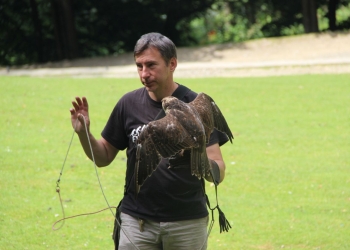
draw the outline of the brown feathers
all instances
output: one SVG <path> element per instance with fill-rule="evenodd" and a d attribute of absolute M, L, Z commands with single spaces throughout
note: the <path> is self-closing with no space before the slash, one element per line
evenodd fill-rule
<path fill-rule="evenodd" d="M 196 176 L 200 179 L 204 177 L 208 172 L 210 167 L 206 151 L 206 145 L 209 141 L 209 138 L 215 127 L 218 131 L 225 132 L 232 144 L 233 136 L 222 113 L 211 97 L 203 93 L 199 93 L 197 97 L 190 103 L 186 103 L 172 96 L 163 98 L 162 103 L 163 108 L 166 114 L 165 118 L 150 122 L 142 131 L 137 141 L 137 146 L 135 172 L 136 192 L 138 193 L 141 186 L 144 182 L 156 169 L 162 157 L 164 158 L 175 157 L 181 157 L 179 153 L 186 149 L 191 149 L 191 174 Z"/>

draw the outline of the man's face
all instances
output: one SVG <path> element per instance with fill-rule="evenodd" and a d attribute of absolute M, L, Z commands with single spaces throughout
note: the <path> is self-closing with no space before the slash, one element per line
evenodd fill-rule
<path fill-rule="evenodd" d="M 176 67 L 176 58 L 171 59 L 167 66 L 159 51 L 155 47 L 150 47 L 135 57 L 135 61 L 140 79 L 143 85 L 146 87 L 147 91 L 154 92 L 158 92 L 160 91 L 169 85 L 173 83 L 173 72 Z"/>

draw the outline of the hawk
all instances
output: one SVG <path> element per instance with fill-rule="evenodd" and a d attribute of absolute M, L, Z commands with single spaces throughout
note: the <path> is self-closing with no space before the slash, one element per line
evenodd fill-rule
<path fill-rule="evenodd" d="M 190 162 L 191 174 L 195 176 L 199 179 L 203 178 L 209 173 L 210 165 L 206 152 L 206 145 L 214 128 L 226 134 L 232 144 L 233 136 L 224 117 L 219 108 L 211 97 L 204 93 L 199 93 L 195 99 L 190 103 L 186 103 L 172 96 L 169 96 L 162 99 L 162 107 L 165 112 L 165 117 L 155 121 L 149 122 L 140 134 L 136 142 L 136 153 L 135 174 L 136 194 L 138 194 L 141 186 L 144 182 L 156 169 L 162 158 L 180 157 L 185 150 L 191 150 L 191 158 Z"/>

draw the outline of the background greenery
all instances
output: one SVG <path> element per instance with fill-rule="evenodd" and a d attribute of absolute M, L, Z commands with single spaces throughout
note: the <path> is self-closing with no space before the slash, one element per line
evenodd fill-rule
<path fill-rule="evenodd" d="M 43 63 L 89 57 L 117 55 L 127 52 L 132 51 L 136 41 L 143 34 L 150 32 L 160 32 L 172 39 L 177 46 L 197 46 L 216 43 L 234 43 L 264 37 L 271 37 L 328 31 L 348 31 L 350 27 L 350 0 L 303 0 L 299 1 L 277 0 L 231 0 L 227 1 L 219 0 L 174 0 L 170 1 L 162 0 L 105 0 L 101 1 L 82 0 L 0 0 L 0 65 L 9 66 Z"/>
<path fill-rule="evenodd" d="M 349 156 L 350 74 L 338 75 L 288 76 L 279 77 L 245 78 L 176 79 L 196 91 L 209 93 L 216 101 L 227 119 L 235 138 L 233 144 L 227 144 L 221 148 L 227 167 L 225 181 L 219 186 L 219 203 L 233 228 L 227 233 L 219 234 L 217 213 L 215 225 L 209 239 L 209 249 L 349 249 L 350 221 L 350 160 Z M 96 79 L 0 77 L 0 101 L 2 108 L 0 119 L 0 160 L 1 164 L 0 187 L 0 249 L 113 249 L 111 237 L 113 218 L 109 211 L 68 220 L 60 230 L 52 232 L 51 225 L 63 216 L 56 191 L 56 184 L 72 134 L 69 110 L 71 101 L 76 95 L 88 97 L 92 123 L 91 128 L 94 135 L 98 136 L 117 100 L 126 92 L 141 86 L 137 79 Z M 75 136 L 60 183 L 66 216 L 95 211 L 106 207 L 95 173 L 93 165 L 84 154 L 77 137 Z M 123 190 L 125 165 L 125 154 L 121 151 L 110 167 L 99 169 L 100 178 L 108 200 L 112 205 L 117 205 Z M 214 197 L 214 188 L 208 182 L 207 191 L 213 201 Z"/>

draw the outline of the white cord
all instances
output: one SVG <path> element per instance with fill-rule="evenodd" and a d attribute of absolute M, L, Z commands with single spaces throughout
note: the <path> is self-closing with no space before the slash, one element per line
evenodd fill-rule
<path fill-rule="evenodd" d="M 94 166 L 96 174 L 101 191 L 106 202 L 114 218 L 118 225 L 125 235 L 130 242 L 135 248 L 135 249 L 139 250 L 139 248 L 133 243 L 124 230 L 121 226 L 120 222 L 116 217 L 109 203 L 103 190 L 103 189 L 99 176 L 96 163 L 95 160 L 92 147 L 89 136 L 86 122 L 85 118 L 86 117 L 82 115 L 84 122 L 84 124 L 89 145 L 91 152 L 92 159 Z"/>
<path fill-rule="evenodd" d="M 91 151 L 92 159 L 94 166 L 96 174 L 99 184 L 101 190 L 105 200 L 110 210 L 118 225 L 125 235 L 132 245 L 138 250 L 140 249 L 130 240 L 130 239 L 127 235 L 123 228 L 122 228 L 120 223 L 113 212 L 111 207 L 109 203 L 103 190 L 103 189 L 99 176 L 97 169 L 97 167 L 94 156 L 93 151 L 88 133 L 85 117 L 86 116 L 83 116 L 84 124 L 89 145 Z M 201 248 L 199 249 L 203 249 L 208 240 L 211 229 L 210 227 L 209 233 L 208 231 L 206 239 L 204 242 Z"/>

